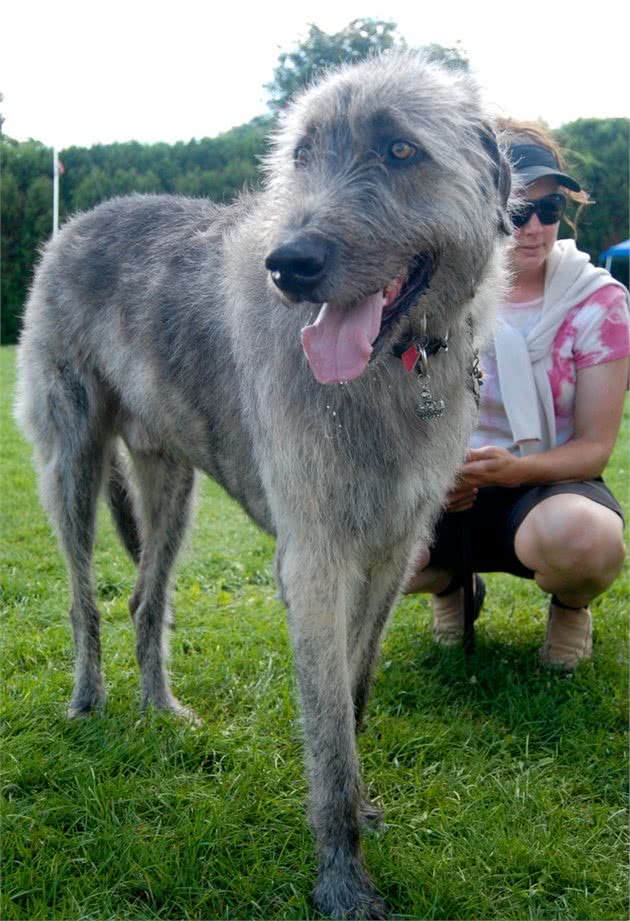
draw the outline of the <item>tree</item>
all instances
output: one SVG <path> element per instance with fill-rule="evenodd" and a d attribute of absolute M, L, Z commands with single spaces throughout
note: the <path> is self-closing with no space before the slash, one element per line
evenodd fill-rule
<path fill-rule="evenodd" d="M 0 276 L 2 307 L 1 329 L 2 343 L 15 341 L 19 323 L 18 319 L 27 288 L 30 283 L 39 244 L 50 234 L 52 227 L 52 151 L 36 141 L 18 142 L 4 136 L 1 140 L 2 165 L 1 236 Z"/>
<path fill-rule="evenodd" d="M 405 49 L 407 45 L 403 37 L 398 34 L 396 22 L 359 18 L 351 22 L 338 33 L 330 34 L 324 32 L 312 23 L 306 38 L 294 50 L 280 53 L 272 82 L 265 86 L 270 95 L 269 105 L 272 111 L 276 112 L 284 107 L 296 92 L 317 78 L 322 71 L 341 64 L 357 62 L 373 54 L 384 53 L 397 49 Z M 467 70 L 469 66 L 468 58 L 459 47 L 447 48 L 437 44 L 430 44 L 422 49 L 431 60 L 437 61 L 452 69 Z"/>
<path fill-rule="evenodd" d="M 307 38 L 291 51 L 280 53 L 273 81 L 264 87 L 270 92 L 269 106 L 274 112 L 282 109 L 297 91 L 315 79 L 323 70 L 344 63 L 358 61 L 372 54 L 406 46 L 403 38 L 397 34 L 397 26 L 394 22 L 361 18 L 353 21 L 338 33 L 329 34 L 310 24 Z"/>
<path fill-rule="evenodd" d="M 465 71 L 469 71 L 469 60 L 461 47 L 447 47 L 434 43 L 426 46 L 422 49 L 429 59 L 441 64 L 448 69 Z"/>
<path fill-rule="evenodd" d="M 577 177 L 596 204 L 583 209 L 578 227 L 580 248 L 588 252 L 595 264 L 600 253 L 610 246 L 627 238 L 629 219 L 629 140 L 630 120 L 625 118 L 596 119 L 589 118 L 576 120 L 561 127 L 555 134 L 564 152 L 570 172 L 574 171 Z"/>
<path fill-rule="evenodd" d="M 207 197 L 219 201 L 230 201 L 244 185 L 254 185 L 259 181 L 258 162 L 265 149 L 266 140 L 273 120 L 268 115 L 259 117 L 216 138 L 205 138 L 175 145 L 129 142 L 95 146 L 91 148 L 70 147 L 61 152 L 65 170 L 60 189 L 60 216 L 62 222 L 75 212 L 88 209 L 113 196 L 131 193 L 165 192 Z M 50 235 L 52 228 L 52 150 L 37 141 L 19 142 L 4 136 L 0 141 L 0 152 L 2 156 L 1 255 L 2 342 L 8 343 L 17 340 L 22 312 L 38 251 Z"/>

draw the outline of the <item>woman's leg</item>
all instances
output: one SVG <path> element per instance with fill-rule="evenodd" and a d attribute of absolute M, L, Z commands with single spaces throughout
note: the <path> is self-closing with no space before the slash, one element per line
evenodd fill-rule
<path fill-rule="evenodd" d="M 419 556 L 414 572 L 404 588 L 404 593 L 428 593 L 432 594 L 433 624 L 433 638 L 439 645 L 448 646 L 460 645 L 464 637 L 464 590 L 462 586 L 461 575 L 455 576 L 455 565 L 451 570 L 443 565 L 431 565 L 431 552 L 425 548 Z M 474 615 L 476 619 L 482 607 L 485 595 L 485 586 L 479 575 L 475 574 Z M 445 541 L 450 548 L 453 544 L 452 536 Z M 455 564 L 456 557 L 453 553 L 451 558 Z M 438 540 L 441 533 L 438 529 Z"/>
<path fill-rule="evenodd" d="M 422 593 L 438 594 L 448 587 L 452 579 L 452 573 L 446 569 L 429 565 L 430 561 L 430 551 L 424 547 L 419 553 L 414 570 L 403 591 L 403 594 Z"/>
<path fill-rule="evenodd" d="M 513 547 L 513 530 L 508 527 L 513 505 L 528 490 L 521 488 L 514 489 L 487 487 L 478 490 L 473 504 L 466 510 L 445 512 L 437 522 L 430 552 L 426 550 L 418 560 L 415 570 L 405 589 L 406 594 L 419 592 L 442 596 L 451 585 L 460 586 L 462 573 L 464 541 L 465 534 L 469 547 L 470 564 L 476 572 L 515 571 L 522 568 L 514 558 Z M 513 560 L 517 570 L 510 565 Z"/>
<path fill-rule="evenodd" d="M 503 571 L 535 578 L 541 589 L 555 596 L 550 612 L 550 624 L 560 635 L 560 642 L 555 644 L 558 659 L 565 656 L 558 650 L 564 640 L 578 625 L 587 638 L 583 648 L 587 649 L 590 638 L 590 615 L 586 609 L 589 602 L 608 588 L 621 569 L 625 552 L 621 517 L 611 509 L 579 493 L 559 493 L 542 500 L 529 511 L 514 531 L 509 523 L 514 503 L 527 496 L 527 490 L 491 489 L 482 489 L 473 516 L 473 543 L 474 567 L 476 571 Z M 438 550 L 446 547 L 448 552 L 433 559 L 433 550 L 428 566 L 421 559 L 407 587 L 406 592 L 429 592 L 433 594 L 434 632 L 438 641 L 443 632 L 440 627 L 443 621 L 449 643 L 463 631 L 463 599 L 461 590 L 443 595 L 453 576 L 445 562 L 456 558 L 453 521 L 458 515 L 447 515 L 438 526 Z M 572 668 L 583 655 L 575 655 L 571 661 L 565 658 L 565 666 Z M 580 609 L 582 616 L 564 615 L 565 609 Z M 553 645 L 557 638 L 548 635 L 546 646 Z"/>
<path fill-rule="evenodd" d="M 591 600 L 606 590 L 620 571 L 625 554 L 621 518 L 610 509 L 582 495 L 565 493 L 552 496 L 542 501 L 527 514 L 515 535 L 515 552 L 522 563 L 534 571 L 536 582 L 544 591 L 552 593 L 545 640 L 538 654 L 543 665 L 570 671 L 592 655 L 592 620 L 588 605 Z"/>
<path fill-rule="evenodd" d="M 622 522 L 620 517 L 610 509 L 584 496 L 571 493 L 562 493 L 544 499 L 529 512 L 517 530 L 514 542 L 515 552 L 521 563 L 534 572 L 536 581 L 542 590 L 555 595 L 562 604 L 570 608 L 586 607 L 591 600 L 606 590 L 621 570 L 625 554 Z"/>

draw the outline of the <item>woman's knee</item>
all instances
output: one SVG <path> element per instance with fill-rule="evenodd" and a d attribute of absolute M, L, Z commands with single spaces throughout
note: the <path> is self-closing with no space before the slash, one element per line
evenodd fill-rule
<path fill-rule="evenodd" d="M 585 497 L 569 494 L 553 496 L 534 508 L 525 519 L 516 534 L 515 543 L 516 553 L 525 565 L 537 572 L 552 571 L 576 572 L 586 579 L 617 572 L 622 566 L 625 554 L 621 520 L 614 512 Z"/>
<path fill-rule="evenodd" d="M 431 565 L 431 555 L 428 548 L 424 547 L 419 550 L 414 567 L 403 588 L 403 594 L 422 593 L 433 593 L 442 591 L 451 581 L 451 574 L 445 570 Z"/>

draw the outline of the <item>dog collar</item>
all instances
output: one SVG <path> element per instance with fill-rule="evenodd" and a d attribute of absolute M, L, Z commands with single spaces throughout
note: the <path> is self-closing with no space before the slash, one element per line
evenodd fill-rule
<path fill-rule="evenodd" d="M 421 324 L 421 335 L 408 335 L 392 347 L 392 354 L 396 357 L 401 359 L 407 372 L 411 372 L 415 369 L 420 376 L 425 376 L 428 372 L 428 358 L 441 351 L 447 351 L 449 332 L 443 337 L 427 334 L 427 314 L 423 313 Z"/>
<path fill-rule="evenodd" d="M 414 409 L 416 416 L 423 422 L 441 417 L 445 411 L 445 405 L 444 400 L 434 398 L 429 387 L 428 358 L 441 351 L 448 351 L 448 330 L 444 337 L 432 336 L 427 333 L 427 313 L 422 316 L 422 332 L 420 336 L 412 337 L 408 336 L 391 349 L 394 356 L 399 357 L 408 373 L 415 371 L 423 380 L 418 402 Z"/>
<path fill-rule="evenodd" d="M 420 376 L 426 375 L 428 371 L 428 358 L 439 352 L 448 350 L 448 334 L 444 337 L 431 336 L 424 334 L 416 338 L 409 338 L 391 348 L 394 356 L 400 358 L 407 372 L 411 372 L 415 369 Z"/>
<path fill-rule="evenodd" d="M 410 373 L 415 370 L 419 377 L 424 379 L 418 403 L 415 408 L 415 414 L 422 422 L 438 418 L 444 414 L 446 407 L 443 400 L 434 398 L 429 388 L 428 358 L 440 352 L 448 350 L 449 331 L 444 337 L 428 335 L 426 331 L 427 323 L 427 313 L 422 316 L 422 334 L 416 337 L 408 336 L 392 347 L 392 354 L 403 362 L 406 371 Z M 478 350 L 473 347 L 473 355 L 468 374 L 468 387 L 472 394 L 478 409 L 480 401 L 480 389 L 483 382 L 483 373 L 480 367 Z M 472 340 L 473 336 L 473 322 L 472 315 L 468 315 L 467 322 Z"/>

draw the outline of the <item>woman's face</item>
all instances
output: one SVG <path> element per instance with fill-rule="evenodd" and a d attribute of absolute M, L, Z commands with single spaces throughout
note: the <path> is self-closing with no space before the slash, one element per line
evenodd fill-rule
<path fill-rule="evenodd" d="M 559 227 L 559 222 L 551 225 L 542 225 L 537 214 L 533 214 L 527 223 L 522 227 L 514 231 L 514 239 L 515 244 L 512 254 L 512 263 L 516 274 L 534 272 L 538 269 L 542 269 L 557 238 Z M 527 200 L 534 201 L 548 195 L 559 191 L 559 186 L 556 180 L 551 177 L 544 177 L 531 183 L 526 187 L 524 195 Z"/>

